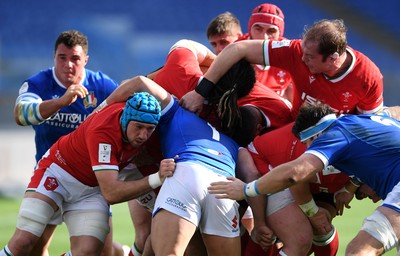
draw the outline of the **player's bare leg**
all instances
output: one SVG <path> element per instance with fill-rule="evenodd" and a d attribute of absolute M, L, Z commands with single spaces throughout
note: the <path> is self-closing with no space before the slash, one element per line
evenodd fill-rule
<path fill-rule="evenodd" d="M 400 237 L 400 213 L 394 210 L 384 206 L 379 206 L 373 213 L 364 220 L 363 224 L 361 229 L 355 238 L 347 245 L 346 250 L 346 256 L 361 255 L 380 255 L 384 253 L 385 247 L 389 249 L 395 247 L 395 241 L 398 241 Z M 377 229 L 381 232 L 376 234 L 378 238 L 380 233 L 381 233 L 386 234 L 382 237 L 382 241 L 380 241 L 376 238 L 370 234 L 370 232 L 374 233 Z"/>
<path fill-rule="evenodd" d="M 231 256 L 240 256 L 241 254 L 241 247 L 240 236 L 235 237 L 231 238 L 213 235 L 203 234 L 203 239 L 207 249 L 207 255 L 212 256 L 224 256 L 222 255 Z"/>
<path fill-rule="evenodd" d="M 300 209 L 296 203 L 292 203 L 275 212 L 267 217 L 267 225 L 273 230 L 275 234 L 283 243 L 282 249 L 285 254 L 290 255 L 307 255 L 311 247 L 312 239 L 312 229 L 308 219 L 303 213 Z"/>
<path fill-rule="evenodd" d="M 35 245 L 31 253 L 32 256 L 49 256 L 48 249 L 49 247 L 57 225 L 47 225 L 42 235 L 39 239 L 38 241 Z"/>
<path fill-rule="evenodd" d="M 196 226 L 192 223 L 168 211 L 161 209 L 154 217 L 152 222 L 151 233 L 151 241 L 152 245 L 155 255 L 159 256 L 168 255 L 184 255 L 184 252 L 191 238 L 196 230 Z"/>
<path fill-rule="evenodd" d="M 135 200 L 129 200 L 128 203 L 128 207 L 130 212 L 131 218 L 135 231 L 135 239 L 134 243 L 131 248 L 131 253 L 135 256 L 139 253 L 143 253 L 144 251 L 146 241 L 150 234 L 151 230 L 151 213 L 141 205 Z"/>

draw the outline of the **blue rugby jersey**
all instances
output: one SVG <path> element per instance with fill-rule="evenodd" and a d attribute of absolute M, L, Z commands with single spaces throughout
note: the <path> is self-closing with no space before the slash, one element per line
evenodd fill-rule
<path fill-rule="evenodd" d="M 375 191 L 383 200 L 387 195 L 400 180 L 400 122 L 392 118 L 379 115 L 366 115 L 348 115 L 340 117 L 333 123 L 331 127 L 314 141 L 305 153 L 310 153 L 317 156 L 324 162 L 325 166 L 330 164 L 348 175 L 354 175 L 375 190 Z"/>
<path fill-rule="evenodd" d="M 78 98 L 74 103 L 67 107 L 61 109 L 51 117 L 40 124 L 32 126 L 35 132 L 36 161 L 40 160 L 42 156 L 50 147 L 54 143 L 62 136 L 68 134 L 77 128 L 100 103 L 105 100 L 119 84 L 100 71 L 96 72 L 85 69 L 85 76 L 80 83 L 86 87 L 89 93 L 84 99 Z M 59 82 L 54 73 L 54 67 L 40 72 L 25 80 L 20 89 L 18 98 L 23 97 L 27 97 L 39 99 L 43 101 L 61 97 L 68 90 Z"/>
<path fill-rule="evenodd" d="M 219 132 L 207 122 L 199 117 L 195 114 L 186 110 L 179 106 L 178 102 L 174 100 L 173 105 L 169 104 L 163 111 L 159 124 L 160 137 L 162 150 L 164 157 L 168 158 L 172 158 L 178 155 L 176 162 L 184 162 L 188 161 L 197 163 L 205 166 L 215 172 L 225 176 L 235 176 L 235 167 L 238 155 L 238 151 L 239 147 L 237 143 L 229 137 Z"/>

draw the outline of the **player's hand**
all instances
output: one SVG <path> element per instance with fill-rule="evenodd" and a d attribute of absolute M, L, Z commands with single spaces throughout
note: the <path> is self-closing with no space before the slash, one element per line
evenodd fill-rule
<path fill-rule="evenodd" d="M 345 206 L 348 210 L 349 209 L 351 208 L 350 203 L 354 196 L 354 193 L 352 193 L 348 191 L 344 188 L 342 188 L 342 189 L 334 193 L 334 201 L 337 211 L 337 215 L 341 216 L 342 214 L 343 216 L 344 208 Z"/>
<path fill-rule="evenodd" d="M 194 90 L 192 90 L 184 95 L 180 100 L 179 103 L 182 107 L 190 111 L 199 115 L 202 110 L 204 102 L 204 97 L 202 96 Z"/>
<path fill-rule="evenodd" d="M 328 211 L 323 208 L 319 207 L 318 211 L 314 216 L 310 217 L 309 218 L 311 224 L 314 231 L 314 234 L 322 235 L 326 234 L 332 230 L 331 219 L 331 217 Z"/>
<path fill-rule="evenodd" d="M 168 159 L 164 159 L 160 162 L 159 175 L 162 183 L 164 181 L 166 177 L 170 177 L 174 174 L 176 166 L 175 160 L 172 158 L 166 158 Z"/>
<path fill-rule="evenodd" d="M 66 106 L 68 106 L 75 102 L 78 97 L 83 98 L 87 95 L 88 95 L 88 91 L 87 90 L 84 86 L 80 84 L 75 84 L 77 85 L 72 85 L 68 87 L 66 92 L 65 92 L 63 96 L 60 97 L 60 101 L 61 100 L 63 105 Z"/>
<path fill-rule="evenodd" d="M 251 232 L 251 237 L 253 241 L 261 246 L 264 251 L 268 250 L 270 246 L 274 244 L 276 240 L 276 237 L 273 232 L 268 226 L 264 225 L 256 225 Z"/>
<path fill-rule="evenodd" d="M 208 186 L 208 189 L 209 193 L 213 194 L 217 194 L 216 198 L 223 199 L 230 199 L 237 200 L 239 201 L 245 199 L 244 190 L 245 183 L 239 179 L 238 179 L 234 177 L 227 177 L 228 181 L 223 181 L 215 182 L 211 183 L 209 188 Z"/>

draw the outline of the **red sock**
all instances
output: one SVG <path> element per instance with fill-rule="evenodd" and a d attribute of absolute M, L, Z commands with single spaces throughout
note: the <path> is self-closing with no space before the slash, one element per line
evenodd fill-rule
<path fill-rule="evenodd" d="M 276 245 L 272 245 L 268 251 L 266 252 L 257 244 L 253 241 L 247 232 L 241 237 L 242 252 L 241 256 L 273 256 L 277 255 L 278 251 L 275 246 Z"/>
<path fill-rule="evenodd" d="M 277 249 L 275 244 L 273 244 L 266 253 L 265 255 L 268 256 L 278 256 L 279 254 L 280 249 Z"/>
<path fill-rule="evenodd" d="M 245 255 L 244 253 L 246 249 L 248 241 L 251 240 L 250 235 L 249 236 L 248 232 L 244 232 L 241 236 L 241 254 L 242 256 Z"/>
<path fill-rule="evenodd" d="M 338 250 L 339 246 L 339 242 L 338 233 L 336 229 L 335 232 L 333 239 L 331 239 L 331 242 L 327 241 L 327 244 L 320 244 L 316 245 L 314 241 L 313 242 L 312 248 L 315 256 L 335 256 Z"/>

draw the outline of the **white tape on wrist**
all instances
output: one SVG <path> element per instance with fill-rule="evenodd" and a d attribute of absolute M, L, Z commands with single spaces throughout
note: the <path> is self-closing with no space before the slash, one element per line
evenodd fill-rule
<path fill-rule="evenodd" d="M 149 178 L 148 180 L 150 187 L 154 189 L 162 185 L 161 179 L 160 178 L 158 172 L 150 175 L 149 174 Z"/>
<path fill-rule="evenodd" d="M 304 213 L 307 217 L 311 217 L 315 215 L 318 211 L 319 209 L 314 200 L 312 198 L 310 201 L 304 204 L 299 205 L 299 206 Z"/>
<path fill-rule="evenodd" d="M 99 110 L 100 110 L 106 107 L 107 105 L 108 107 L 108 104 L 106 100 L 104 100 L 99 106 Z"/>
<path fill-rule="evenodd" d="M 360 180 L 354 177 L 349 180 L 355 187 L 360 187 L 362 183 Z"/>
<path fill-rule="evenodd" d="M 245 184 L 244 189 L 244 195 L 247 197 L 254 197 L 258 195 L 260 195 L 260 193 L 257 187 L 257 184 L 258 180 L 256 180 L 249 183 Z"/>
<path fill-rule="evenodd" d="M 337 194 L 344 192 L 351 194 L 353 192 L 350 192 L 350 191 L 345 188 L 347 187 L 342 187 L 342 188 L 334 193 L 333 200 L 336 205 L 336 198 Z"/>

